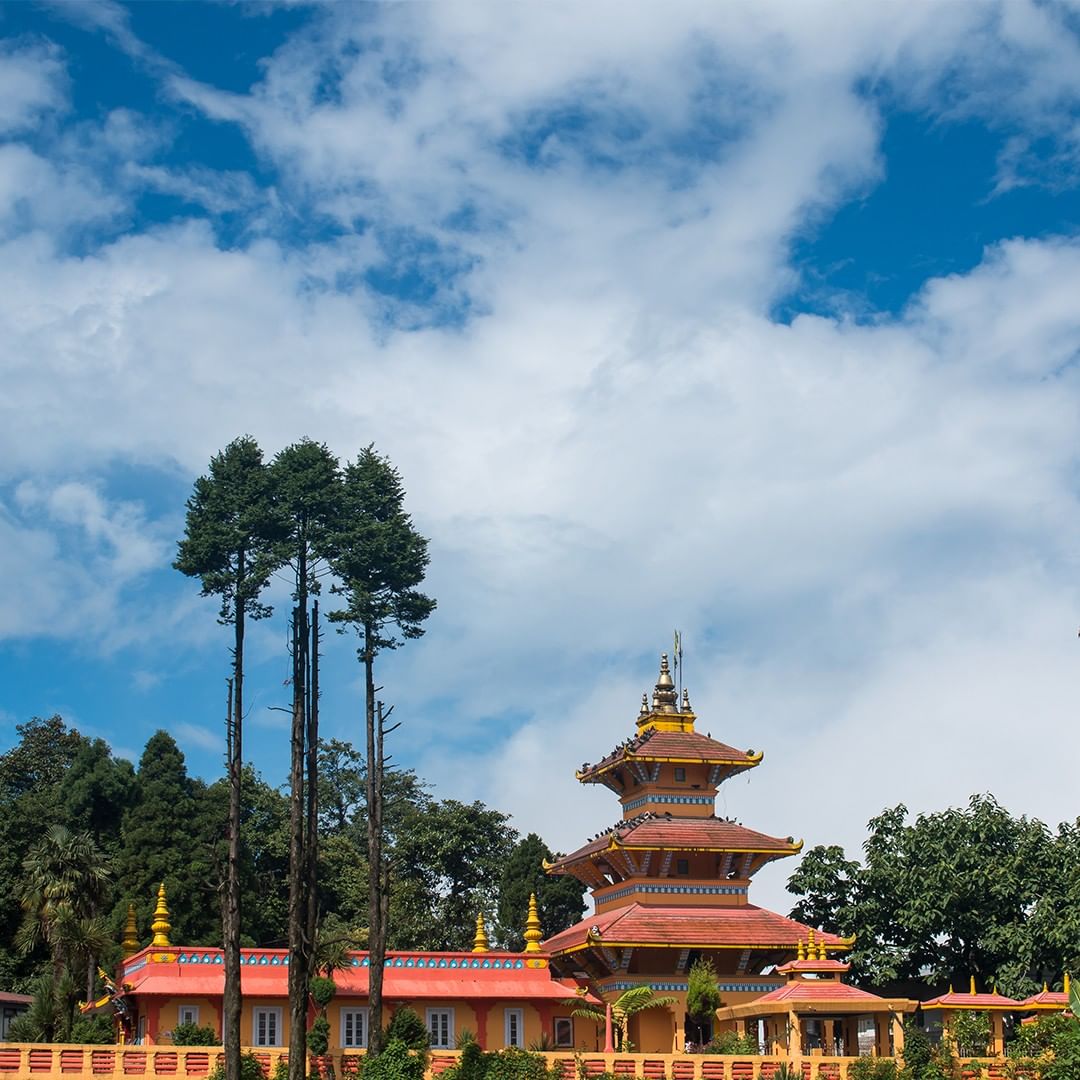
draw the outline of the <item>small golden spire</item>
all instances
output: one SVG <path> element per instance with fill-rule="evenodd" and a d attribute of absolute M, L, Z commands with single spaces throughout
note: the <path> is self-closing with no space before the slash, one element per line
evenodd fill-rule
<path fill-rule="evenodd" d="M 153 934 L 151 945 L 155 947 L 170 947 L 169 934 L 171 930 L 164 883 L 161 883 L 158 891 L 157 902 L 151 927 Z"/>
<path fill-rule="evenodd" d="M 138 952 L 140 947 L 137 928 L 135 907 L 134 903 L 129 903 L 123 935 L 121 943 L 122 949 L 122 954 L 125 959 Z"/>
<path fill-rule="evenodd" d="M 954 994 L 953 982 L 950 982 L 948 989 L 948 994 L 950 995 Z"/>
<path fill-rule="evenodd" d="M 797 960 L 801 961 L 805 959 L 805 952 L 804 943 L 800 940 L 797 947 Z"/>
<path fill-rule="evenodd" d="M 489 951 L 489 940 L 486 933 L 485 922 L 482 912 L 477 914 L 476 928 L 472 950 L 475 953 L 485 953 Z"/>
<path fill-rule="evenodd" d="M 646 693 L 643 693 L 639 713 L 640 716 L 644 716 L 648 715 L 649 711 L 648 697 Z"/>
<path fill-rule="evenodd" d="M 659 675 L 652 698 L 652 707 L 654 711 L 661 711 L 667 713 L 673 713 L 677 712 L 678 697 L 674 682 L 670 672 L 667 653 L 662 653 L 661 658 Z"/>
<path fill-rule="evenodd" d="M 1070 992 L 1070 974 L 1065 971 L 1063 981 L 1063 989 L 1065 994 L 1068 995 Z"/>
<path fill-rule="evenodd" d="M 1042 992 L 1045 993 L 1043 994 L 1048 993 L 1048 985 L 1047 981 L 1044 980 L 1043 988 Z"/>
<path fill-rule="evenodd" d="M 684 688 L 682 692 L 682 700 L 681 711 L 684 713 L 692 713 L 692 708 L 688 694 L 688 690 Z"/>
<path fill-rule="evenodd" d="M 970 978 L 969 993 L 974 996 L 977 993 L 975 977 L 971 974 Z"/>
<path fill-rule="evenodd" d="M 826 947 L 824 941 L 819 939 L 818 948 L 818 960 L 823 961 L 827 959 Z"/>
<path fill-rule="evenodd" d="M 542 933 L 535 893 L 530 895 L 524 938 L 526 942 L 525 952 L 541 952 L 540 943 L 542 937 Z"/>

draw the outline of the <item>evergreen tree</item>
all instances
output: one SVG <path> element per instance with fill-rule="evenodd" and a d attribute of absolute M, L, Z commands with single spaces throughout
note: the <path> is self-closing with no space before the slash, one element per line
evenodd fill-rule
<path fill-rule="evenodd" d="M 553 853 L 536 833 L 530 833 L 516 843 L 506 860 L 499 883 L 497 912 L 496 937 L 500 947 L 516 951 L 524 947 L 524 929 L 530 894 L 535 893 L 544 937 L 550 937 L 577 922 L 584 913 L 584 885 L 570 875 L 551 876 L 545 873 L 542 863 L 553 860 Z"/>
<path fill-rule="evenodd" d="M 346 599 L 344 608 L 331 614 L 331 620 L 353 627 L 362 642 L 357 652 L 365 672 L 365 690 L 367 849 L 369 868 L 369 968 L 370 1052 L 377 1055 L 382 1047 L 382 985 L 388 930 L 389 887 L 383 849 L 384 712 L 376 699 L 374 665 L 377 654 L 423 634 L 422 624 L 435 608 L 435 601 L 417 590 L 429 564 L 428 541 L 416 531 L 404 509 L 405 491 L 400 473 L 369 444 L 345 470 L 342 508 L 331 541 L 332 567 L 341 584 L 335 590 Z"/>
<path fill-rule="evenodd" d="M 269 615 L 272 609 L 258 600 L 276 566 L 275 542 L 281 533 L 271 497 L 269 474 L 256 441 L 248 435 L 235 440 L 211 459 L 209 474 L 198 479 L 187 505 L 186 534 L 179 544 L 175 567 L 185 574 L 201 578 L 203 595 L 221 596 L 220 622 L 233 625 L 232 673 L 227 724 L 227 763 L 229 779 L 227 872 L 222 908 L 225 980 L 223 1003 L 223 1034 L 226 1080 L 241 1080 L 241 1036 L 240 939 L 241 933 L 240 832 L 243 759 L 242 738 L 244 715 L 244 649 L 247 618 L 260 619 Z"/>
<path fill-rule="evenodd" d="M 115 851 L 119 844 L 123 814 L 134 798 L 135 784 L 134 768 L 129 761 L 114 758 L 107 743 L 100 738 L 82 744 L 74 755 L 61 787 L 63 823 L 70 829 L 89 832 L 105 851 Z"/>
<path fill-rule="evenodd" d="M 306 1056 L 306 1021 L 312 960 L 317 926 L 318 797 L 318 709 L 317 664 L 318 628 L 312 628 L 308 606 L 310 597 L 319 593 L 321 576 L 329 572 L 324 561 L 329 534 L 341 512 L 341 492 L 338 462 L 325 445 L 306 438 L 278 453 L 270 469 L 275 498 L 286 530 L 278 550 L 280 560 L 292 568 L 295 584 L 292 630 L 292 708 L 290 773 L 289 911 L 288 915 L 290 1030 L 289 1080 L 304 1080 Z"/>
<path fill-rule="evenodd" d="M 159 883 L 164 883 L 169 896 L 174 938 L 186 944 L 208 944 L 220 942 L 220 922 L 214 917 L 216 894 L 214 887 L 213 852 L 205 840 L 199 842 L 200 801 L 206 797 L 205 786 L 188 778 L 185 757 L 170 734 L 159 730 L 148 740 L 137 769 L 134 801 L 123 817 L 120 850 L 116 858 L 118 887 L 115 918 L 121 918 L 129 902 L 135 903 L 141 925 L 149 926 Z"/>

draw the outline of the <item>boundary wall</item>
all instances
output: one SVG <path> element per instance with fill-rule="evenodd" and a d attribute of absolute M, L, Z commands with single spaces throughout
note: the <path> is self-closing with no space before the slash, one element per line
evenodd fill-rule
<path fill-rule="evenodd" d="M 224 1059 L 220 1047 L 161 1047 L 0 1043 L 0 1080 L 126 1080 L 133 1077 L 173 1080 L 206 1077 Z M 559 1066 L 564 1080 L 578 1080 L 581 1071 L 586 1078 L 608 1073 L 627 1080 L 769 1080 L 782 1063 L 794 1064 L 805 1080 L 849 1080 L 851 1066 L 858 1058 L 811 1055 L 801 1057 L 693 1054 L 618 1054 L 551 1052 L 543 1054 L 550 1066 Z M 337 1078 L 343 1080 L 356 1075 L 363 1051 L 314 1057 L 322 1074 L 331 1065 Z M 1005 1061 L 1000 1059 L 964 1059 L 960 1066 L 977 1065 L 984 1080 L 1006 1080 Z M 434 1080 L 457 1062 L 459 1051 L 434 1050 L 430 1054 L 427 1078 Z M 270 1078 L 278 1061 L 289 1056 L 286 1048 L 244 1048 L 261 1062 L 265 1075 Z"/>

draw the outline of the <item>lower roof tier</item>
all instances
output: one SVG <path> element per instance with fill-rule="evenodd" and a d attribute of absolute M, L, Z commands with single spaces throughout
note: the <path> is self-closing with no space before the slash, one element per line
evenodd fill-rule
<path fill-rule="evenodd" d="M 555 935 L 543 943 L 544 951 L 555 956 L 595 947 L 654 947 L 708 949 L 766 949 L 795 951 L 799 943 L 806 940 L 811 927 L 765 909 L 750 905 L 712 909 L 702 909 L 635 903 L 594 915 Z M 831 950 L 847 950 L 854 940 L 815 930 L 818 940 Z"/>

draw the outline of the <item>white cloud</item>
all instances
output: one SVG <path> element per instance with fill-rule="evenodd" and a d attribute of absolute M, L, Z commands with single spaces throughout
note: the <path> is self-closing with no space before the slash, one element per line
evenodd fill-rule
<path fill-rule="evenodd" d="M 58 51 L 41 45 L 19 45 L 9 42 L 0 45 L 0 134 L 7 135 L 23 131 L 33 125 L 42 114 L 62 108 L 66 103 L 64 70 Z"/>
<path fill-rule="evenodd" d="M 0 343 L 7 406 L 0 430 L 0 472 L 18 496 L 0 523 L 0 636 L 73 635 L 116 622 L 129 586 L 168 560 L 177 525 L 111 499 L 92 480 L 106 465 L 132 463 L 192 475 L 235 434 L 250 430 L 270 452 L 308 432 L 349 456 L 372 439 L 403 469 L 417 523 L 433 539 L 431 590 L 441 601 L 427 639 L 385 659 L 388 696 L 399 703 L 418 766 L 446 792 L 486 798 L 565 849 L 616 815 L 608 792 L 575 790 L 573 768 L 625 738 L 673 623 L 687 631 L 689 684 L 705 728 L 723 740 L 767 750 L 766 765 L 725 793 L 727 810 L 763 830 L 855 845 L 864 821 L 890 800 L 937 806 L 986 788 L 1051 820 L 1068 815 L 1067 785 L 1044 782 L 1078 749 L 1067 715 L 1075 602 L 1075 434 L 1080 248 L 1074 239 L 1014 240 L 992 248 L 975 271 L 931 282 L 904 315 L 867 324 L 805 316 L 778 326 L 766 311 L 794 280 L 786 248 L 800 228 L 881 177 L 880 117 L 853 85 L 879 79 L 913 102 L 978 116 L 1006 101 L 987 74 L 1011 70 L 1046 119 L 1070 93 L 1069 44 L 1046 33 L 1046 11 L 1019 3 L 997 20 L 975 5 L 730 6 L 625 7 L 384 6 L 376 45 L 353 57 L 347 5 L 267 61 L 265 81 L 244 97 L 174 78 L 172 90 L 219 120 L 239 123 L 282 174 L 270 225 L 323 210 L 350 228 L 357 214 L 378 227 L 304 244 L 276 232 L 223 251 L 209 225 L 191 220 L 126 236 L 75 256 L 53 242 L 64 219 L 40 212 L 0 248 Z M 475 304 L 465 324 L 394 333 L 362 276 L 387 258 L 393 230 L 416 230 L 473 262 L 437 283 L 441 302 Z M 132 180 L 225 210 L 249 197 L 245 180 L 155 165 L 139 121 L 115 115 L 101 141 L 137 158 Z M 187 643 L 211 607 L 194 599 L 185 609 L 150 605 L 130 633 Z M 59 173 L 26 147 L 12 147 L 8 206 L 31 181 L 45 191 Z M 543 116 L 567 108 L 592 109 L 596 139 L 540 130 Z M 186 723 L 174 729 L 193 746 L 219 750 L 217 734 Z M 1056 757 L 1015 751 L 1018 725 L 1029 742 L 1058 740 Z M 323 715 L 330 733 L 355 726 L 353 702 Z M 539 166 L 505 149 L 522 132 Z M 471 205 L 476 229 L 446 223 Z"/>

